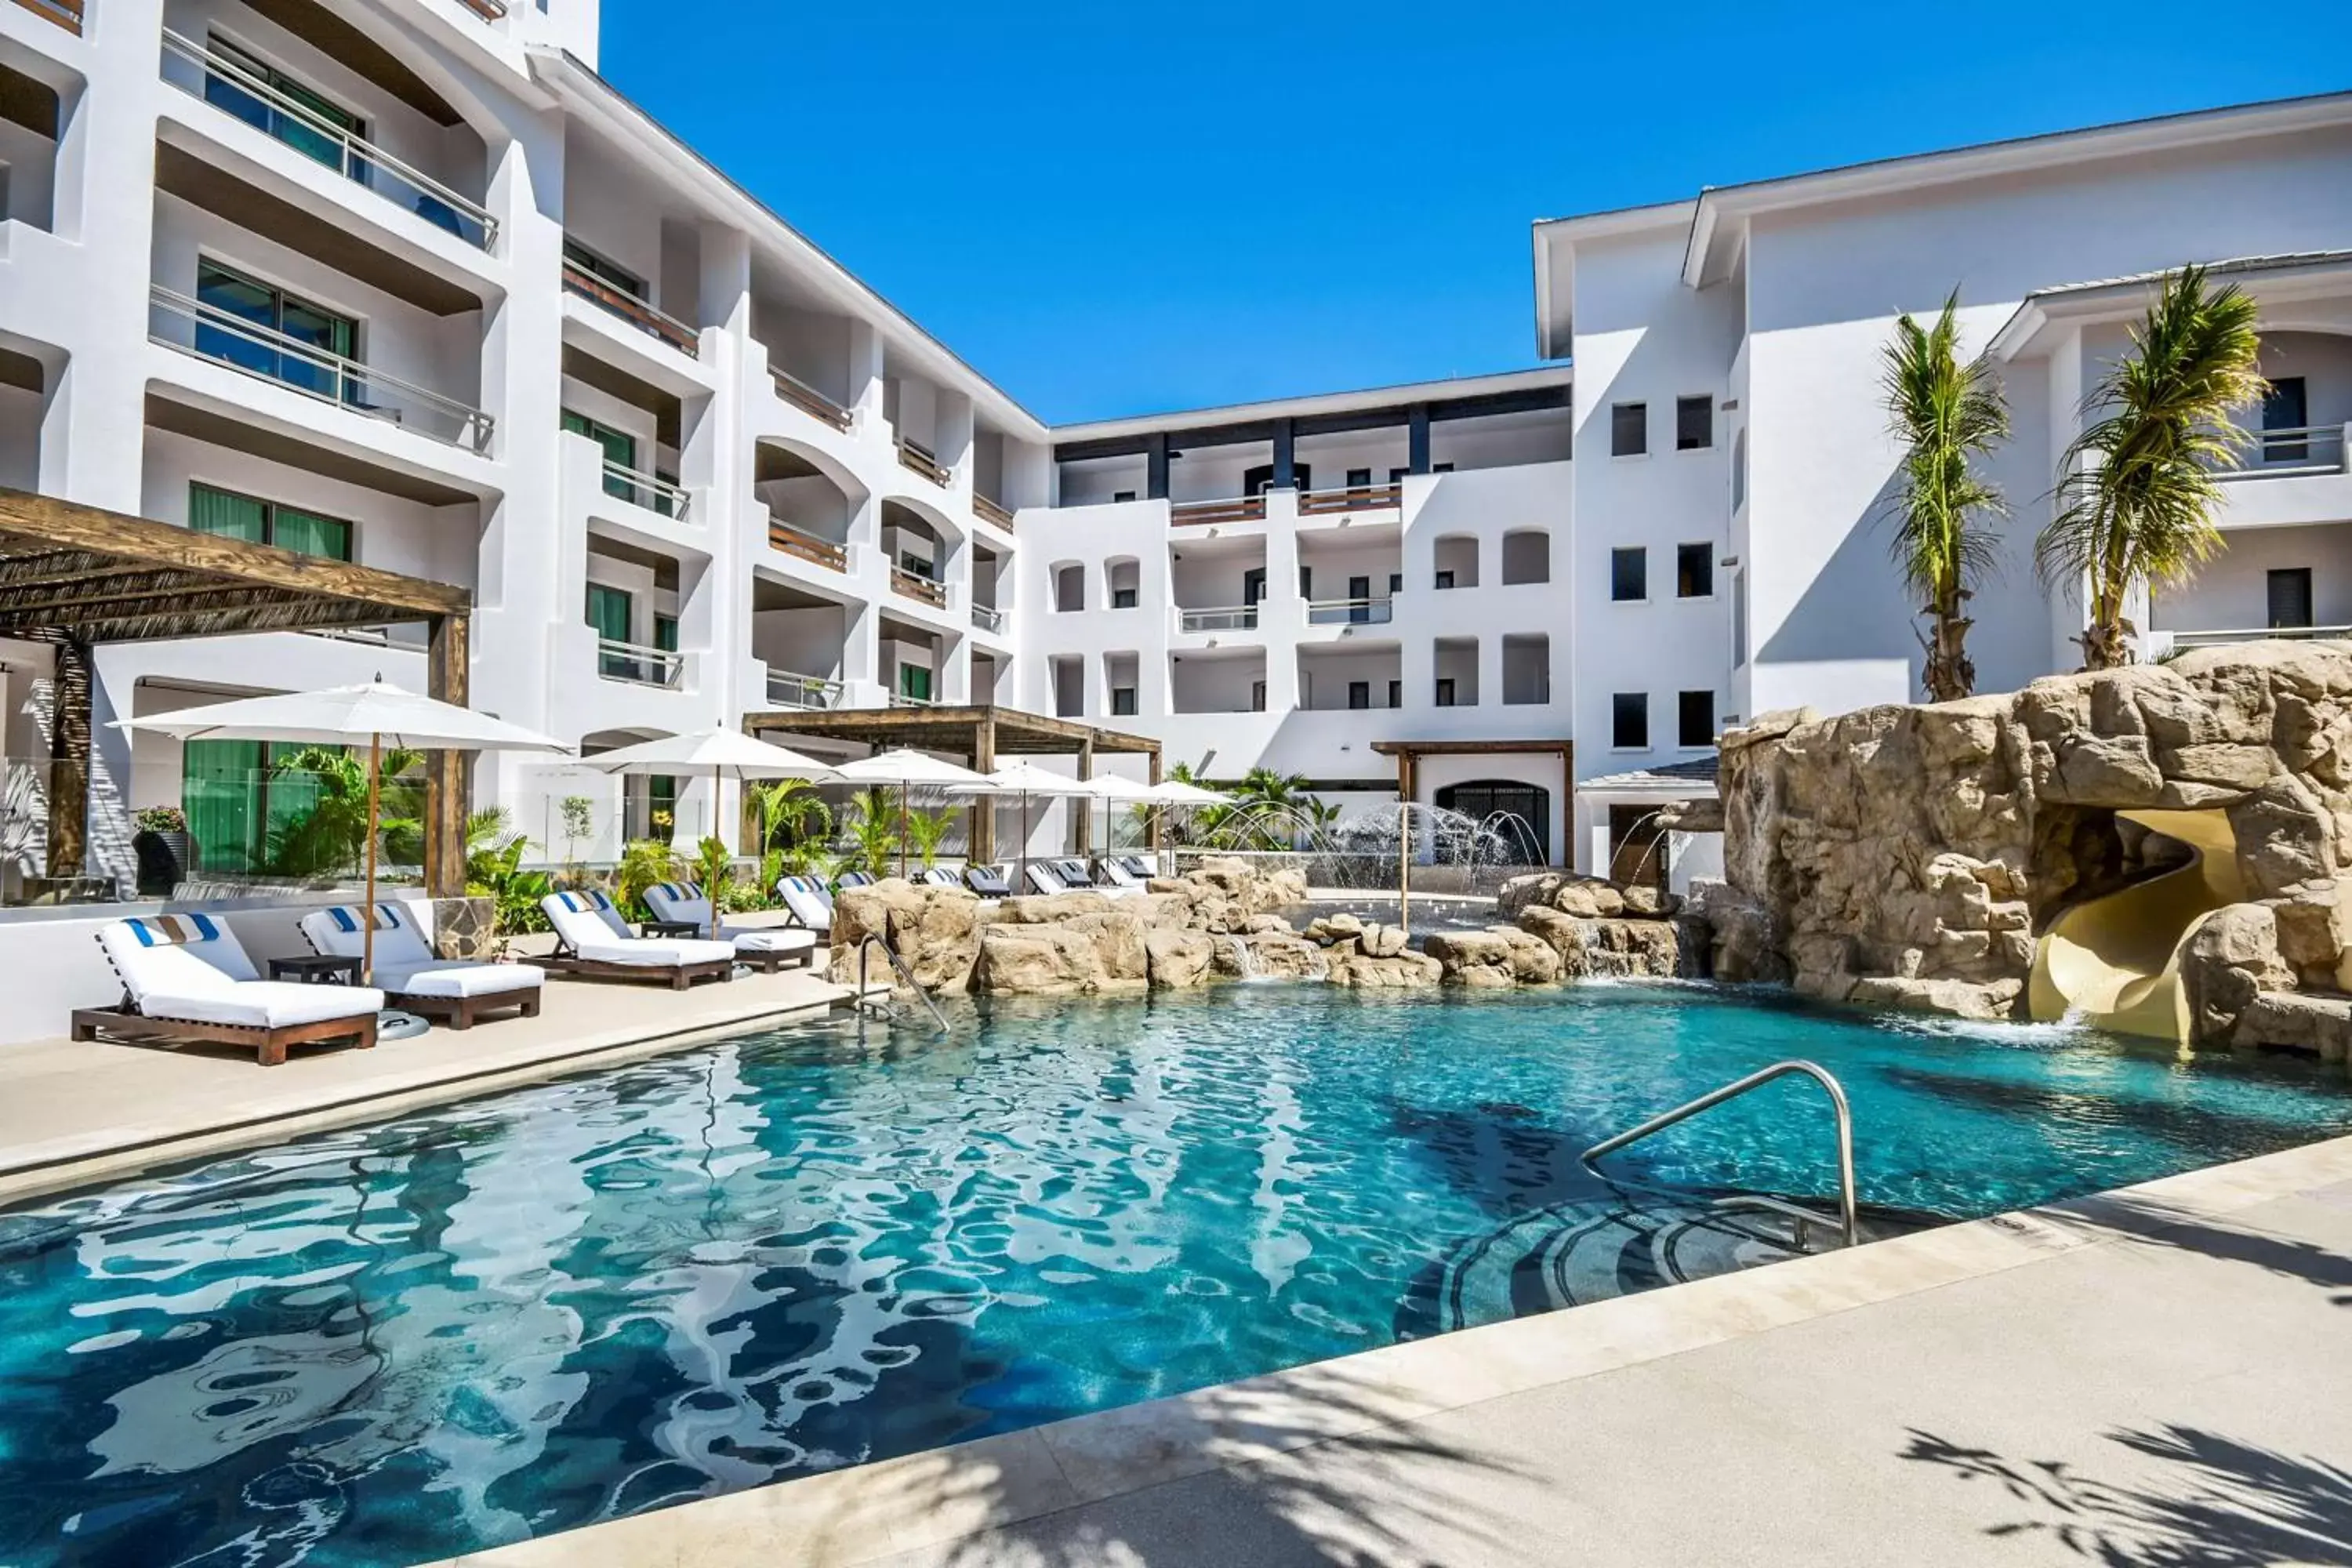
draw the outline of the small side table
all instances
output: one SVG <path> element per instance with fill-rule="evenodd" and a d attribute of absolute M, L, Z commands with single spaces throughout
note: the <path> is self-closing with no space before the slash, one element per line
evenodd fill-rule
<path fill-rule="evenodd" d="M 272 959 L 268 963 L 270 980 L 292 979 L 301 984 L 341 984 L 357 985 L 361 971 L 361 962 L 358 958 L 312 954 Z"/>
<path fill-rule="evenodd" d="M 649 920 L 641 923 L 641 935 L 650 938 L 694 938 L 706 935 L 709 929 L 705 922 Z"/>

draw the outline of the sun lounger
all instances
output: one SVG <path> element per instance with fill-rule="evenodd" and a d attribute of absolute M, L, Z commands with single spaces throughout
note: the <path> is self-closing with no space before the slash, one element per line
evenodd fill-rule
<path fill-rule="evenodd" d="M 192 913 L 125 919 L 100 929 L 97 939 L 124 987 L 123 1001 L 115 1008 L 75 1010 L 71 1017 L 72 1038 L 222 1042 L 253 1047 L 262 1066 L 281 1065 L 290 1046 L 347 1038 L 362 1047 L 373 1047 L 385 995 L 374 988 L 263 981 L 231 930 L 214 916 Z"/>
<path fill-rule="evenodd" d="M 1047 861 L 1033 860 L 1026 865 L 1025 877 L 1030 888 L 1037 894 L 1051 895 L 1070 890 Z"/>
<path fill-rule="evenodd" d="M 1126 855 L 1114 858 L 1117 863 L 1139 884 L 1145 884 L 1160 875 L 1158 868 L 1148 857 L 1137 855 Z"/>
<path fill-rule="evenodd" d="M 1003 867 L 978 865 L 968 865 L 964 871 L 963 882 L 970 889 L 984 898 L 1002 898 L 1011 896 L 1013 890 Z"/>
<path fill-rule="evenodd" d="M 1140 889 L 1144 880 L 1137 877 L 1117 858 L 1106 857 L 1097 861 L 1097 885 L 1107 889 Z"/>
<path fill-rule="evenodd" d="M 943 867 L 929 867 L 918 871 L 912 879 L 917 884 L 948 888 L 960 888 L 962 884 L 956 873 Z"/>
<path fill-rule="evenodd" d="M 863 870 L 850 870 L 842 873 L 835 880 L 835 891 L 873 885 L 877 879 L 869 873 Z"/>
<path fill-rule="evenodd" d="M 687 990 L 697 979 L 731 980 L 736 956 L 732 943 L 704 940 L 638 937 L 631 933 L 606 894 L 594 890 L 553 894 L 541 900 L 560 943 L 554 955 L 530 961 L 554 972 L 583 977 L 667 980 L 676 990 Z"/>
<path fill-rule="evenodd" d="M 812 963 L 818 942 L 812 931 L 783 928 L 750 928 L 719 924 L 715 941 L 731 943 L 738 960 L 763 972 L 774 973 L 791 963 L 805 968 Z M 646 902 L 667 934 L 684 934 L 688 928 L 706 933 L 711 930 L 712 908 L 699 885 L 691 883 L 661 883 L 646 889 Z"/>
<path fill-rule="evenodd" d="M 525 964 L 444 961 L 433 952 L 407 912 L 394 903 L 375 905 L 373 983 L 403 1009 L 446 1022 L 455 1030 L 469 1029 L 481 1015 L 512 1009 L 522 1018 L 539 1015 L 544 972 Z M 341 906 L 316 910 L 301 919 L 299 930 L 317 953 L 356 960 L 364 957 L 365 936 L 360 906 Z"/>
<path fill-rule="evenodd" d="M 1063 858 L 1047 862 L 1064 886 L 1073 890 L 1092 889 L 1096 887 L 1095 879 L 1083 860 L 1073 858 Z"/>
<path fill-rule="evenodd" d="M 834 923 L 835 912 L 833 897 L 821 879 L 814 877 L 789 875 L 779 879 L 774 890 L 795 923 L 812 931 L 829 935 Z"/>

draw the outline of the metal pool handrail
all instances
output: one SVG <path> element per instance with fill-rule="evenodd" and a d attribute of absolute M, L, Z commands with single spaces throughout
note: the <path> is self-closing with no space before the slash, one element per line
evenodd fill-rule
<path fill-rule="evenodd" d="M 859 944 L 856 1005 L 862 1027 L 866 1014 L 867 985 L 867 954 L 869 950 L 879 948 L 899 978 L 919 998 L 931 1016 L 939 1033 L 945 1034 L 950 1031 L 949 1020 L 928 992 L 920 986 L 900 956 L 879 935 L 868 932 Z"/>
<path fill-rule="evenodd" d="M 1802 1075 L 1816 1080 L 1828 1096 L 1835 1114 L 1840 1190 L 1839 1222 L 1846 1247 L 1859 1243 L 1858 1215 L 1850 1104 L 1841 1084 L 1829 1071 L 1811 1061 L 1793 1059 L 1778 1063 L 1723 1086 L 1591 1147 L 1579 1155 L 1580 1163 L 1593 1175 L 1616 1185 L 1634 1185 L 1606 1175 L 1596 1167 L 1597 1160 L 1785 1076 Z M 1769 1209 L 1798 1220 L 1797 1242 L 1802 1247 L 1805 1226 L 1826 1223 L 1823 1216 L 1808 1207 L 1763 1194 L 1742 1194 L 1723 1201 Z"/>

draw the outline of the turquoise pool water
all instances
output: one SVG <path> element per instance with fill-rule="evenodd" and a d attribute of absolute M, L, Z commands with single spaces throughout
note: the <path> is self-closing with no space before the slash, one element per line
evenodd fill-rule
<path fill-rule="evenodd" d="M 2088 1034 L 1885 1021 L 1686 988 L 1588 987 L 1553 994 L 1381 997 L 1263 984 L 1140 1002 L 969 1009 L 950 1040 L 908 1032 L 868 1049 L 838 1028 L 765 1035 L 373 1127 L 324 1135 L 0 1215 L 0 1563 L 389 1567 L 1382 1344 L 1542 1305 L 1539 1274 L 1500 1258 L 1490 1281 L 1463 1263 L 1605 1198 L 1577 1173 L 1577 1149 L 1742 1071 L 1794 1054 L 1828 1065 L 1853 1094 L 1864 1197 L 1887 1207 L 1961 1217 L 2116 1185 L 2352 1130 L 2341 1073 L 2222 1058 L 2185 1064 Z M 1655 1180 L 1825 1194 L 1831 1175 L 1823 1119 L 1810 1086 L 1792 1081 L 1655 1141 L 1631 1169 Z"/>

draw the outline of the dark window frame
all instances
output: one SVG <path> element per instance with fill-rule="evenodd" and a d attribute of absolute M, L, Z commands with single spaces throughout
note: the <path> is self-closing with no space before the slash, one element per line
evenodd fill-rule
<path fill-rule="evenodd" d="M 1640 457 L 1648 455 L 1647 436 L 1647 406 L 1644 401 L 1630 401 L 1612 404 L 1611 410 L 1611 456 L 1615 457 Z"/>
<path fill-rule="evenodd" d="M 1644 751 L 1650 749 L 1649 697 L 1647 692 L 1621 693 L 1612 695 L 1612 749 L 1619 751 Z"/>
<path fill-rule="evenodd" d="M 1612 547 L 1610 558 L 1611 603 L 1644 603 L 1648 601 L 1647 567 L 1647 548 L 1643 546 Z M 1625 567 L 1632 563 L 1633 585 L 1638 590 L 1631 594 L 1622 591 L 1627 586 Z"/>

